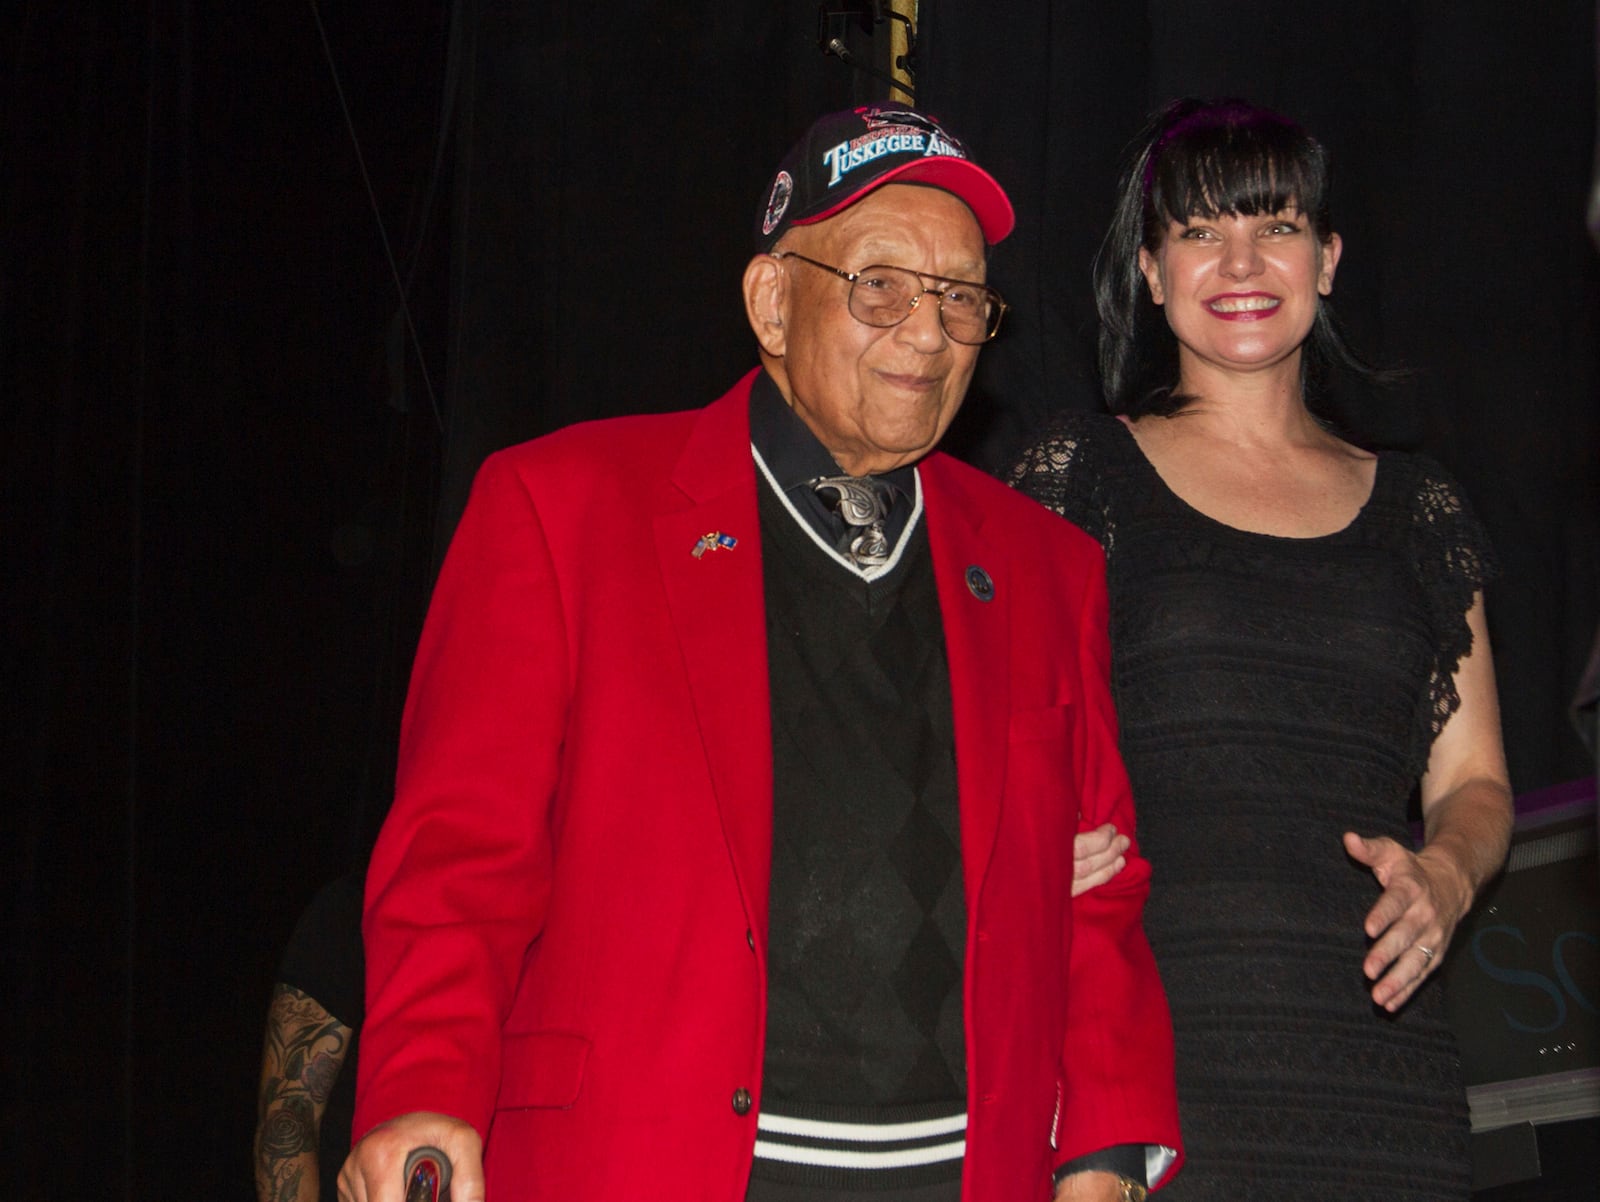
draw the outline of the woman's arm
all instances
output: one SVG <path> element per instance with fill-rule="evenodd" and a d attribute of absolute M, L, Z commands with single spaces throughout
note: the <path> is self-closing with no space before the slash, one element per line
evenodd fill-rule
<path fill-rule="evenodd" d="M 1500 727 L 1492 657 L 1480 591 L 1467 614 L 1473 649 L 1460 661 L 1453 680 L 1461 703 L 1435 740 L 1420 788 L 1426 840 L 1418 854 L 1387 838 L 1366 839 L 1351 831 L 1344 834 L 1345 849 L 1354 859 L 1372 869 L 1384 891 L 1365 919 L 1365 932 L 1374 940 L 1362 967 L 1373 984 L 1372 1001 L 1390 1011 L 1397 1011 L 1440 963 L 1458 925 L 1487 881 L 1503 866 L 1509 845 L 1513 814 Z"/>

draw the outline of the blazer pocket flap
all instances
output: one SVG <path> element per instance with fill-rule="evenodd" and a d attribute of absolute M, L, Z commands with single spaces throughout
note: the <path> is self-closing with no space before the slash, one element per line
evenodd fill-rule
<path fill-rule="evenodd" d="M 556 1031 L 503 1034 L 501 1080 L 497 1102 L 498 1109 L 571 1107 L 578 1097 L 591 1045 L 590 1040 L 575 1033 Z"/>
<path fill-rule="evenodd" d="M 1013 743 L 1021 743 L 1052 740 L 1063 740 L 1068 737 L 1069 727 L 1068 718 L 1069 704 L 1035 709 L 1012 711 L 1009 720 L 1009 740 Z"/>

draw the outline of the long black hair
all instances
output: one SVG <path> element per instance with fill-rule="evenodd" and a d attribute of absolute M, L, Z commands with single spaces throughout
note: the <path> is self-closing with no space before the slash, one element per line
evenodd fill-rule
<path fill-rule="evenodd" d="M 1171 102 L 1154 114 L 1134 142 L 1121 182 L 1114 216 L 1095 260 L 1095 293 L 1100 320 L 1099 363 L 1107 403 L 1113 412 L 1135 416 L 1175 413 L 1194 398 L 1178 393 L 1178 345 L 1158 307 L 1151 301 L 1138 259 L 1140 248 L 1158 253 L 1171 223 L 1202 216 L 1273 214 L 1287 207 L 1296 207 L 1325 246 L 1334 234 L 1328 200 L 1329 180 L 1326 150 L 1307 131 L 1282 115 L 1238 99 L 1206 100 L 1187 98 Z M 1325 299 L 1318 297 L 1316 317 L 1302 356 L 1302 386 L 1333 364 L 1376 380 L 1388 377 L 1352 352 L 1339 333 Z"/>

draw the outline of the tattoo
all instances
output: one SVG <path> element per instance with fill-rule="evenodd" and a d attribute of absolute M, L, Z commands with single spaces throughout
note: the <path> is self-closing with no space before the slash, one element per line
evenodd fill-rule
<path fill-rule="evenodd" d="M 279 983 L 275 988 L 269 1013 L 262 1060 L 255 1145 L 255 1173 L 258 1202 L 293 1202 L 315 1194 L 317 1182 L 316 1152 L 322 1111 L 341 1070 L 353 1032 L 301 990 Z"/>

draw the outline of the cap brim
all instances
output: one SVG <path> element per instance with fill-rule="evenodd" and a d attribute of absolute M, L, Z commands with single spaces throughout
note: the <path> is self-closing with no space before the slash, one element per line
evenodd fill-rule
<path fill-rule="evenodd" d="M 987 172 L 970 161 L 951 157 L 931 157 L 906 163 L 876 177 L 855 192 L 840 197 L 824 211 L 793 220 L 793 225 L 809 225 L 831 217 L 880 187 L 892 183 L 916 183 L 940 188 L 958 197 L 973 211 L 987 245 L 997 244 L 1011 233 L 1015 224 L 1014 210 L 1004 190 Z"/>

